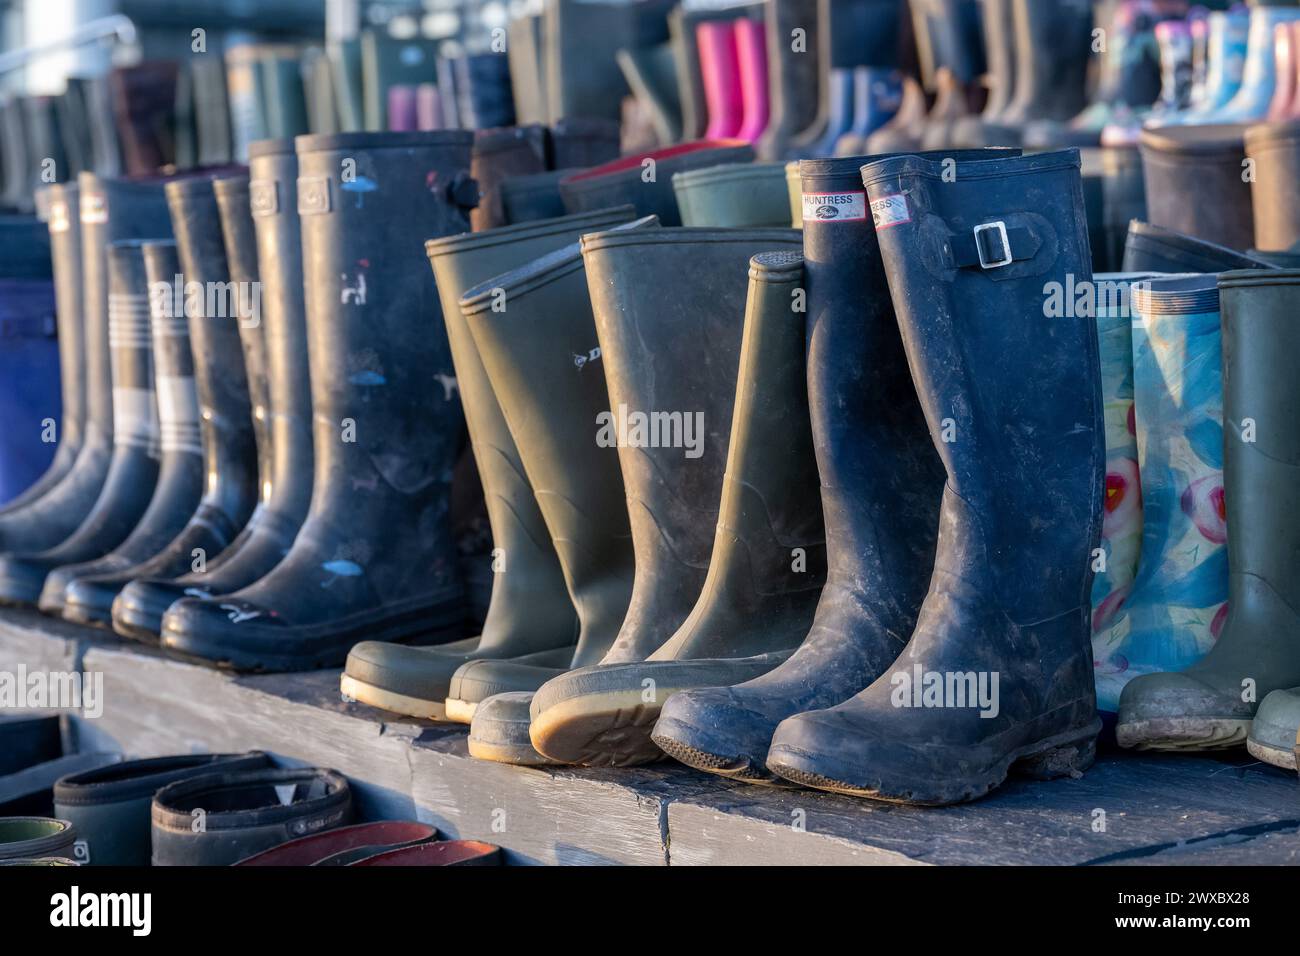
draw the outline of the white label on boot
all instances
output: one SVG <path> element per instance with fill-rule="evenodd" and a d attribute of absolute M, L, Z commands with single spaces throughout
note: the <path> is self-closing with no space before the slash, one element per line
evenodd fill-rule
<path fill-rule="evenodd" d="M 865 192 L 853 192 L 821 193 L 804 193 L 802 197 L 803 209 L 803 220 L 808 221 L 859 221 L 866 218 L 866 207 Z"/>
<path fill-rule="evenodd" d="M 889 195 L 870 202 L 875 229 L 879 231 L 893 226 L 911 222 L 910 213 L 906 196 L 902 194 Z"/>

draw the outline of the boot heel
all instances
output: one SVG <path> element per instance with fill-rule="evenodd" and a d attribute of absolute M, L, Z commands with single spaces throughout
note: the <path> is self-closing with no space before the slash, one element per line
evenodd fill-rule
<path fill-rule="evenodd" d="M 1093 764 L 1096 754 L 1096 734 L 1089 734 L 1086 738 L 1051 748 L 1040 753 L 1023 758 L 1015 764 L 1017 772 L 1034 779 L 1045 780 L 1067 776 L 1075 778 L 1082 776 L 1083 772 Z"/>

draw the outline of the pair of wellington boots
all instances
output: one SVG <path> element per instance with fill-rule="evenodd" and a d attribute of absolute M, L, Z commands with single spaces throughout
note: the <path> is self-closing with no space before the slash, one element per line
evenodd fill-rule
<path fill-rule="evenodd" d="M 303 363 L 302 346 L 295 341 L 297 280 L 288 268 L 268 298 L 278 318 L 266 331 L 274 339 L 265 400 L 273 416 L 288 415 L 270 435 L 269 491 L 230 558 L 179 579 L 134 584 L 161 614 L 161 645 L 169 650 L 247 670 L 300 670 L 339 665 L 361 637 L 434 644 L 464 634 L 466 611 L 449 516 L 451 474 L 459 453 L 462 418 L 448 343 L 435 294 L 419 268 L 419 243 L 429 237 L 464 233 L 477 192 L 469 173 L 472 134 L 461 130 L 421 133 L 355 133 L 299 137 L 293 142 L 254 149 L 250 196 L 261 272 L 268 277 L 278 254 L 292 259 L 294 226 L 300 231 L 307 376 L 280 375 L 289 362 Z M 311 443 L 297 430 L 311 420 Z M 310 406 L 301 391 L 309 381 Z M 308 488 L 304 467 L 315 477 Z"/>
<path fill-rule="evenodd" d="M 816 217 L 816 207 L 804 207 L 805 267 L 809 274 L 809 400 L 825 515 L 828 573 L 810 632 L 792 657 L 761 677 L 729 687 L 680 691 L 667 700 L 650 738 L 688 765 L 736 779 L 792 783 L 895 802 L 936 805 L 979 797 L 1015 771 L 1039 778 L 1079 773 L 1091 763 L 1098 731 L 1089 626 L 1090 557 L 1100 536 L 1105 455 L 1095 319 L 1090 314 L 1047 316 L 1045 286 L 1092 280 L 1077 151 L 1027 157 L 903 156 L 870 161 L 861 171 L 805 164 L 805 193 L 860 214 Z"/>
<path fill-rule="evenodd" d="M 1202 505 L 1197 495 L 1184 505 L 1197 525 L 1215 531 L 1219 541 L 1226 537 L 1226 605 L 1209 624 L 1215 635 L 1203 657 L 1179 672 L 1148 673 L 1127 683 L 1120 697 L 1116 732 L 1120 745 L 1139 749 L 1181 751 L 1246 747 L 1260 760 L 1294 770 L 1300 715 L 1300 579 L 1293 559 L 1297 547 L 1295 469 L 1300 463 L 1300 451 L 1292 424 L 1300 396 L 1286 357 L 1296 341 L 1294 315 L 1300 291 L 1300 273 L 1290 270 L 1227 271 L 1216 278 L 1222 316 L 1223 470 L 1220 495 Z M 1197 280 L 1203 284 L 1214 290 L 1214 276 Z"/>
<path fill-rule="evenodd" d="M 577 641 L 562 664 L 481 659 L 458 668 L 440 649 L 415 652 L 366 644 L 353 650 L 344 679 L 345 692 L 384 706 L 374 686 L 379 681 L 424 680 L 424 702 L 396 701 L 412 713 L 439 693 L 450 693 L 443 715 L 473 722 L 471 745 L 479 755 L 525 763 L 546 762 L 532 747 L 528 736 L 530 692 L 566 669 L 613 661 L 640 662 L 663 644 L 690 613 L 702 589 L 722 487 L 723 451 L 735 388 L 742 328 L 732 317 L 744 309 L 744 263 L 762 248 L 792 248 L 799 240 L 791 230 L 656 229 L 654 219 L 630 222 L 630 209 L 622 212 L 624 226 L 604 231 L 481 284 L 461 297 L 461 308 L 495 395 L 545 525 L 540 532 L 554 542 L 571 606 L 577 606 Z M 689 435 L 699 454 L 679 447 L 618 447 L 618 423 L 628 418 L 628 410 L 701 411 L 706 429 Z M 785 561 L 813 568 L 797 582 L 816 581 L 816 535 L 789 534 L 813 552 L 804 563 L 782 551 Z M 496 579 L 503 597 L 525 571 L 516 548 L 514 559 Z M 609 287 L 613 300 L 592 303 L 587 282 Z M 501 635 L 518 655 L 522 621 Z M 537 338 L 567 341 L 568 352 L 541 348 Z M 586 277 L 595 256 L 604 264 L 600 279 Z M 593 226 L 568 223 L 573 240 Z M 616 330 L 602 328 L 601 304 Z M 441 288 L 446 270 L 434 259 Z M 702 289 L 711 307 L 700 311 Z M 686 645 L 676 657 L 692 656 Z"/>

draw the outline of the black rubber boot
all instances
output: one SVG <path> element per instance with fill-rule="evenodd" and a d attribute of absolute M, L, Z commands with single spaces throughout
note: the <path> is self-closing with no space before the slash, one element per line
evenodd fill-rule
<path fill-rule="evenodd" d="M 164 786 L 206 774 L 267 768 L 271 766 L 269 758 L 260 751 L 243 754 L 204 754 L 157 757 L 123 762 L 62 777 L 53 788 L 54 815 L 73 824 L 83 845 L 81 863 L 90 865 L 146 866 L 150 864 L 151 838 L 150 812 L 154 794 Z"/>
<path fill-rule="evenodd" d="M 1101 723 L 1097 716 L 1090 634 L 1091 560 L 1100 537 L 1105 460 L 1096 316 L 1045 317 L 1043 288 L 1092 279 L 1077 150 L 961 166 L 952 181 L 941 162 L 908 156 L 869 164 L 863 171 L 902 336 L 932 438 L 947 473 L 933 578 L 910 639 L 891 668 L 854 697 L 834 707 L 790 716 L 775 730 L 767 760 L 768 770 L 802 785 L 895 802 L 938 806 L 978 798 L 1002 783 L 1012 766 L 1038 779 L 1078 774 L 1091 764 Z M 982 315 L 1010 320 L 982 325 L 970 318 Z"/>
<path fill-rule="evenodd" d="M 610 648 L 626 615 L 632 591 L 634 560 L 626 500 L 616 447 L 593 440 L 593 430 L 610 408 L 603 358 L 592 313 L 580 245 L 576 242 L 507 274 L 496 276 L 466 292 L 460 304 L 510 429 L 561 563 L 569 593 L 579 617 L 579 637 L 571 657 L 560 667 L 579 667 L 598 661 Z M 518 721 L 510 720 L 499 730 L 484 729 L 493 717 L 477 710 L 469 744 L 473 756 L 515 763 L 540 762 L 528 739 L 526 722 L 516 740 L 504 736 Z M 516 662 L 475 664 L 481 680 L 485 671 L 519 669 Z M 614 230 L 657 229 L 657 220 L 648 216 Z M 478 741 L 491 741 L 487 751 L 478 746 Z"/>
<path fill-rule="evenodd" d="M 32 864 L 41 863 L 47 865 L 75 865 L 75 844 L 79 836 L 74 826 L 67 821 L 41 817 L 19 816 L 0 819 L 0 861 L 7 865 L 24 861 Z"/>
<path fill-rule="evenodd" d="M 680 142 L 682 138 L 681 102 L 675 60 L 671 44 L 666 42 L 655 46 L 618 50 L 617 62 L 637 104 L 649 119 L 659 144 L 666 145 Z"/>
<path fill-rule="evenodd" d="M 221 770 L 166 785 L 155 793 L 151 809 L 152 866 L 226 866 L 305 834 L 332 829 L 351 822 L 354 806 L 348 780 L 331 769 L 265 769 Z M 196 817 L 203 819 L 203 827 L 195 826 Z"/>
<path fill-rule="evenodd" d="M 51 611 L 61 605 L 63 618 L 79 623 L 111 626 L 111 608 L 116 595 L 135 575 L 135 569 L 161 552 L 185 526 L 202 495 L 206 475 L 199 436 L 199 412 L 189 334 L 185 319 L 172 317 L 173 277 L 180 271 L 175 243 L 146 241 L 142 247 L 149 291 L 155 392 L 157 396 L 161 457 L 157 484 L 146 511 L 127 539 L 102 559 L 57 569 L 47 578 L 45 589 Z"/>
<path fill-rule="evenodd" d="M 765 16 L 771 101 L 768 127 L 757 145 L 758 156 L 770 160 L 785 160 L 793 145 L 816 121 L 822 94 L 823 72 L 829 66 L 822 61 L 821 25 L 818 9 L 820 0 L 773 0 L 765 6 Z"/>
<path fill-rule="evenodd" d="M 984 0 L 982 14 L 987 69 L 985 75 L 988 88 L 988 96 L 982 113 L 960 119 L 954 124 L 952 135 L 954 145 L 973 148 L 990 145 L 985 124 L 997 126 L 1003 113 L 1011 106 L 1015 93 L 1017 57 L 1015 34 L 1014 0 Z"/>
<path fill-rule="evenodd" d="M 188 521 L 167 547 L 133 571 L 137 579 L 171 578 L 201 568 L 229 547 L 246 523 L 258 499 L 258 452 L 247 373 L 236 311 L 241 289 L 233 285 L 212 178 L 200 177 L 167 184 L 166 191 L 176 235 L 180 267 L 188 291 L 202 290 L 203 302 L 186 295 L 184 303 L 195 361 L 194 368 L 205 467 L 208 475 L 201 500 Z M 113 629 L 120 635 L 155 643 L 165 607 L 139 601 L 135 589 L 127 586 L 112 604 Z M 223 299 L 215 293 L 225 287 L 236 293 Z M 211 305 L 215 314 L 205 314 Z"/>
<path fill-rule="evenodd" d="M 1212 125 L 1208 126 L 1168 126 L 1142 131 L 1140 143 L 1149 222 L 1238 250 L 1250 249 L 1255 239 L 1250 182 L 1245 167 L 1244 126 Z"/>
<path fill-rule="evenodd" d="M 804 209 L 804 259 L 807 287 L 808 396 L 825 523 L 828 572 L 813 623 L 796 654 L 773 671 L 737 686 L 685 691 L 668 699 L 651 737 L 656 745 L 690 766 L 747 780 L 770 781 L 764 766 L 769 741 L 778 723 L 795 712 L 838 704 L 871 682 L 893 660 L 910 630 L 930 579 L 943 477 L 942 464 L 931 444 L 901 342 L 860 170 L 864 156 L 801 162 Z M 1007 155 L 1006 151 L 959 151 L 944 155 L 958 160 Z"/>
<path fill-rule="evenodd" d="M 148 507 L 158 475 L 158 419 L 154 389 L 146 281 L 142 251 L 138 241 L 112 242 L 105 254 L 109 276 L 108 327 L 112 366 L 114 434 L 112 454 L 104 484 L 90 512 L 72 535 L 53 548 L 31 553 L 11 553 L 0 556 L 0 604 L 37 604 L 48 613 L 59 613 L 62 607 L 62 582 L 54 582 L 48 593 L 43 590 L 50 572 L 59 567 L 97 559 L 111 551 L 126 539 Z"/>
<path fill-rule="evenodd" d="M 568 168 L 526 175 L 512 176 L 501 183 L 500 190 L 502 207 L 507 225 L 563 216 L 565 210 L 559 187 L 560 181 L 580 170 Z"/>
<path fill-rule="evenodd" d="M 1258 705 L 1270 694 L 1300 685 L 1300 577 L 1294 557 L 1298 544 L 1294 471 L 1300 457 L 1294 418 L 1300 396 L 1291 359 L 1297 343 L 1296 308 L 1300 271 L 1249 271 L 1225 273 L 1219 277 L 1223 343 L 1223 495 L 1227 527 L 1228 589 L 1227 618 L 1207 654 L 1182 671 L 1142 674 L 1126 684 L 1120 698 L 1116 736 L 1121 746 L 1147 750 L 1192 751 L 1240 747 L 1247 742 Z M 1297 738 L 1292 726 L 1289 742 L 1293 753 Z"/>
<path fill-rule="evenodd" d="M 32 224 L 34 230 L 48 229 L 48 240 L 54 283 L 61 393 L 61 418 L 57 430 L 57 445 L 53 459 L 43 475 L 26 490 L 0 507 L 0 540 L 3 540 L 3 525 L 6 517 L 38 500 L 55 487 L 71 470 L 84 441 L 87 415 L 85 329 L 82 307 L 80 232 L 77 185 L 72 183 L 46 186 L 46 225 Z M 39 252 L 40 242 L 29 241 L 27 227 L 4 243 L 3 260 L 7 263 L 29 251 Z"/>
<path fill-rule="evenodd" d="M 269 434 L 270 465 L 262 467 L 263 496 L 234 542 L 203 569 L 170 579 L 137 580 L 126 586 L 116 604 L 116 626 L 122 633 L 156 641 L 164 612 L 178 599 L 232 593 L 255 582 L 285 558 L 310 505 L 313 467 L 310 383 L 306 361 L 307 345 L 299 220 L 296 197 L 297 162 L 291 139 L 255 142 L 250 148 L 249 200 L 256 237 L 261 310 L 257 325 L 241 321 L 239 332 L 244 345 L 245 366 L 254 381 L 266 378 L 266 397 L 253 400 L 265 410 L 260 417 L 254 409 L 254 427 L 262 423 Z M 240 245 L 241 271 L 248 273 L 247 252 Z"/>
<path fill-rule="evenodd" d="M 550 125 L 548 140 L 548 169 L 584 168 L 608 162 L 618 157 L 620 153 L 620 128 L 618 122 L 592 117 L 571 117 L 557 120 Z"/>
<path fill-rule="evenodd" d="M 23 510 L 0 516 L 0 552 L 36 552 L 51 548 L 68 538 L 89 514 L 103 488 L 113 450 L 113 400 L 107 305 L 106 247 L 111 240 L 170 236 L 171 229 L 161 181 L 104 180 L 84 172 L 75 191 L 81 239 L 80 271 L 75 281 L 83 283 L 81 299 L 84 328 L 86 406 L 85 437 L 72 468 L 59 484 Z"/>
<path fill-rule="evenodd" d="M 607 228 L 633 219 L 630 206 L 430 241 L 426 244 L 452 346 L 456 377 L 487 507 L 498 571 L 493 576 L 492 595 L 480 637 L 437 648 L 413 649 L 371 640 L 357 645 L 349 655 L 341 686 L 345 695 L 389 711 L 436 719 L 447 717 L 444 706 L 451 677 L 465 661 L 505 659 L 558 650 L 561 658 L 550 666 L 566 665 L 579 634 L 579 622 L 566 588 L 562 569 L 525 468 L 460 306 L 460 299 L 469 288 L 577 241 L 584 232 Z"/>
<path fill-rule="evenodd" d="M 679 226 L 682 222 L 673 189 L 672 178 L 675 173 L 730 163 L 751 162 L 754 158 L 753 149 L 747 144 L 737 140 L 691 142 L 668 148 L 627 156 L 600 166 L 580 171 L 560 182 L 560 191 L 567 211 L 572 214 L 609 208 L 617 205 L 632 204 L 638 216 L 656 215 L 664 226 Z"/>
<path fill-rule="evenodd" d="M 1291 250 L 1300 240 L 1300 123 L 1292 122 L 1283 124 L 1269 124 L 1250 128 L 1245 137 L 1246 154 L 1254 162 L 1254 176 L 1251 186 L 1254 226 L 1254 248 L 1266 251 Z"/>
<path fill-rule="evenodd" d="M 451 358 L 436 300 L 419 256 L 421 239 L 466 230 L 474 189 L 468 174 L 472 134 L 459 131 L 298 137 L 298 206 L 301 222 L 315 438 L 315 479 L 310 511 L 287 557 L 259 582 L 214 602 L 185 598 L 164 615 L 162 641 L 167 648 L 245 669 L 296 670 L 339 665 L 359 639 L 436 642 L 460 631 L 465 615 L 448 514 L 450 477 L 459 445 L 460 406 L 452 389 L 431 384 L 452 379 Z"/>
<path fill-rule="evenodd" d="M 471 171 L 479 189 L 479 204 L 469 213 L 473 232 L 480 232 L 505 225 L 507 221 L 501 195 L 501 184 L 509 177 L 546 171 L 547 130 L 539 125 L 478 130 L 475 134 Z"/>
<path fill-rule="evenodd" d="M 1134 220 L 1130 223 L 1124 251 L 1122 271 L 1133 273 L 1215 273 L 1232 270 L 1276 268 L 1265 259 L 1155 225 Z"/>
<path fill-rule="evenodd" d="M 81 752 L 63 756 L 25 768 L 20 771 L 0 778 L 0 818 L 26 814 L 48 816 L 53 814 L 53 788 L 58 780 L 69 774 L 82 772 L 120 762 L 121 754 L 98 752 Z"/>
<path fill-rule="evenodd" d="M 1034 121 L 1068 122 L 1086 106 L 1087 74 L 1092 46 L 1093 10 L 1091 0 L 1014 0 L 1015 59 L 1015 95 L 997 119 L 983 123 L 984 134 L 988 145 L 1008 145 L 1019 143 L 1025 125 Z"/>
<path fill-rule="evenodd" d="M 674 635 L 643 662 L 582 668 L 549 681 L 534 695 L 531 739 L 540 753 L 559 761 L 591 765 L 630 765 L 662 758 L 663 754 L 650 740 L 650 730 L 666 698 L 690 687 L 719 687 L 748 680 L 776 667 L 807 634 L 825 577 L 826 555 L 820 500 L 809 492 L 818 482 L 808 408 L 805 370 L 804 273 L 802 256 L 794 251 L 757 254 L 750 262 L 748 297 L 733 420 L 719 516 L 707 577 L 693 611 Z"/>

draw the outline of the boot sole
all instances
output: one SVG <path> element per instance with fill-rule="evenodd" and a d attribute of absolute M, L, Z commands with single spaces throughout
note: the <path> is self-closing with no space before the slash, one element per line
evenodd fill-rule
<path fill-rule="evenodd" d="M 78 604 L 66 604 L 63 608 L 61 615 L 64 620 L 80 625 L 95 627 L 101 629 L 112 630 L 112 622 L 111 611 Z"/>
<path fill-rule="evenodd" d="M 449 698 L 445 702 L 445 720 L 452 722 L 467 724 L 471 724 L 478 706 L 478 702 Z"/>
<path fill-rule="evenodd" d="M 445 720 L 445 708 L 442 702 L 423 699 L 386 690 L 345 675 L 340 678 L 340 691 L 342 695 L 369 706 L 401 715 L 434 720 Z"/>
<path fill-rule="evenodd" d="M 1253 720 L 1237 718 L 1197 718 L 1165 717 L 1119 723 L 1116 727 L 1116 738 L 1120 747 L 1142 751 L 1174 752 L 1231 749 L 1247 743 Z"/>
<path fill-rule="evenodd" d="M 666 754 L 651 740 L 651 731 L 661 712 L 663 702 L 645 703 L 639 690 L 586 695 L 559 702 L 543 710 L 533 718 L 530 733 L 534 747 L 541 753 L 549 755 L 560 754 L 563 762 L 596 767 L 620 767 L 647 763 L 663 759 Z M 665 701 L 676 689 L 664 691 L 660 688 L 660 698 Z"/>
<path fill-rule="evenodd" d="M 555 766 L 563 764 L 539 754 L 530 746 L 515 746 L 479 741 L 471 735 L 468 739 L 468 751 L 471 757 L 486 761 L 519 766 Z"/>
<path fill-rule="evenodd" d="M 1296 750 L 1273 747 L 1258 742 L 1252 738 L 1248 738 L 1246 744 L 1248 752 L 1257 759 L 1277 767 L 1294 772 L 1298 769 Z"/>
<path fill-rule="evenodd" d="M 722 748 L 707 750 L 685 743 L 661 733 L 651 732 L 651 740 L 661 750 L 675 760 L 695 769 L 751 784 L 779 788 L 792 788 L 791 783 L 778 777 L 761 764 L 757 764 L 748 757 L 723 753 Z M 676 729 L 698 741 L 704 736 L 696 729 L 672 720 L 662 729 L 666 731 Z M 657 730 L 665 723 L 662 719 L 656 725 Z"/>
<path fill-rule="evenodd" d="M 781 777 L 806 787 L 888 803 L 913 806 L 945 806 L 976 800 L 986 795 L 1005 781 L 1013 768 L 1020 774 L 1037 780 L 1048 780 L 1066 776 L 1079 777 L 1094 762 L 1097 736 L 1102 726 L 1097 718 L 1088 730 L 1081 732 L 1077 729 L 1043 739 L 1015 750 L 984 776 L 951 791 L 922 794 L 904 790 L 893 791 L 884 786 L 866 787 L 834 779 L 812 769 L 816 756 L 788 751 L 776 751 L 769 755 L 768 766 Z"/>

